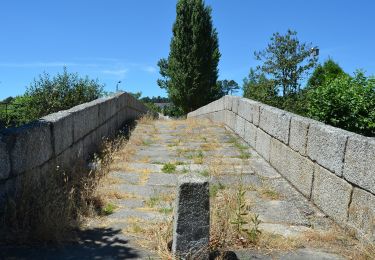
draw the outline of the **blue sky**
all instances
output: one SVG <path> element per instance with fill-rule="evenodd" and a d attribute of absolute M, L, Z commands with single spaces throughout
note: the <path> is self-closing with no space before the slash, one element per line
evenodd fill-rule
<path fill-rule="evenodd" d="M 142 91 L 144 96 L 166 95 L 164 90 L 159 89 L 156 82 L 159 75 L 156 63 L 160 58 L 168 56 L 172 25 L 175 19 L 175 0 L 62 0 L 58 1 L 44 0 L 1 0 L 0 5 L 0 98 L 22 94 L 35 77 L 44 72 L 52 75 L 62 71 L 65 65 L 69 72 L 77 72 L 82 76 L 87 75 L 92 78 L 98 78 L 100 82 L 105 84 L 106 91 L 114 91 L 117 83 L 121 79 L 120 88 L 131 92 Z M 219 35 L 220 50 L 222 55 L 219 66 L 220 79 L 233 79 L 242 85 L 242 80 L 248 73 L 249 69 L 257 64 L 253 55 L 253 51 L 265 49 L 273 32 L 285 33 L 288 28 L 297 30 L 300 41 L 311 42 L 319 47 L 321 51 L 319 60 L 323 61 L 331 57 L 350 73 L 361 67 L 369 74 L 375 74 L 375 19 L 374 15 L 375 1 L 319 0 L 312 1 L 294 0 L 205 0 L 213 9 L 213 21 Z"/>

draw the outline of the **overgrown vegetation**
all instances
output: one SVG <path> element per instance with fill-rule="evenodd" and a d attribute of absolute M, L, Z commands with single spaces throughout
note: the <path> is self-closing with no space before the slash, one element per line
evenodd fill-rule
<path fill-rule="evenodd" d="M 101 166 L 89 171 L 84 161 L 78 161 L 72 166 L 70 172 L 58 167 L 37 177 L 32 174 L 25 174 L 21 179 L 15 194 L 7 199 L 5 206 L 0 217 L 1 237 L 2 242 L 11 243 L 56 242 L 60 242 L 74 239 L 75 230 L 79 228 L 87 217 L 94 215 L 107 215 L 113 213 L 115 206 L 105 200 L 97 189 L 100 181 L 106 176 L 109 171 L 109 165 L 113 160 L 112 156 L 114 152 L 122 146 L 125 138 L 121 137 L 113 141 L 108 141 L 104 142 L 100 153 L 94 158 L 94 163 Z"/>
<path fill-rule="evenodd" d="M 315 88 L 308 93 L 308 116 L 322 122 L 354 132 L 369 136 L 375 136 L 375 77 L 366 77 L 362 71 L 357 71 L 353 77 L 346 75 L 342 75 L 325 82 L 320 86 Z"/>
<path fill-rule="evenodd" d="M 4 127 L 18 126 L 40 118 L 46 115 L 73 107 L 80 104 L 91 101 L 98 98 L 104 94 L 103 89 L 104 86 L 96 80 L 89 79 L 88 77 L 83 78 L 75 73 L 69 73 L 65 67 L 64 71 L 52 77 L 49 74 L 45 73 L 38 78 L 26 89 L 26 93 L 23 95 L 8 99 L 7 110 L 0 106 L 0 124 Z"/>

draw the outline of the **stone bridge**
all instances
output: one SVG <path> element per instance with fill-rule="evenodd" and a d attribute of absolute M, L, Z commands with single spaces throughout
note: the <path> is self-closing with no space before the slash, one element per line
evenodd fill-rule
<path fill-rule="evenodd" d="M 193 172 L 210 178 L 211 207 L 221 216 L 210 220 L 217 225 L 210 228 L 212 235 L 216 235 L 220 226 L 231 225 L 220 221 L 226 217 L 224 195 L 220 194 L 221 190 L 231 190 L 235 193 L 240 186 L 247 190 L 245 198 L 251 212 L 259 216 L 262 234 L 278 234 L 282 239 L 283 243 L 271 236 L 267 237 L 255 248 L 235 251 L 239 259 L 255 257 L 262 259 L 339 259 L 354 257 L 353 252 L 358 249 L 350 239 L 338 231 L 335 235 L 317 236 L 315 232 L 330 230 L 338 223 L 341 227 L 348 228 L 359 238 L 373 242 L 375 238 L 375 139 L 361 136 L 308 119 L 247 99 L 231 96 L 226 96 L 188 114 L 188 120 L 159 120 L 148 122 L 139 122 L 125 148 L 117 153 L 111 167 L 110 180 L 102 187 L 111 194 L 112 202 L 117 206 L 113 215 L 88 223 L 83 240 L 78 245 L 69 245 L 63 249 L 40 248 L 20 249 L 10 247 L 1 249 L 0 256 L 51 258 L 55 257 L 76 259 L 87 258 L 154 258 L 157 251 L 165 260 L 169 257 L 162 242 L 168 238 L 169 230 L 178 175 Z M 147 109 L 130 95 L 122 93 L 113 97 L 97 100 L 71 109 L 47 116 L 36 123 L 17 129 L 3 131 L 0 136 L 0 194 L 12 193 L 18 177 L 24 174 L 46 174 L 57 165 L 67 168 L 79 158 L 86 158 L 97 149 L 102 137 L 113 134 L 121 125 L 146 113 Z M 214 206 L 221 205 L 224 211 Z"/>

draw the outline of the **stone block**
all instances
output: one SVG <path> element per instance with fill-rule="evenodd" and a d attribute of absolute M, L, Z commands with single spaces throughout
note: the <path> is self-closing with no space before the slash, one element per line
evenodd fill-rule
<path fill-rule="evenodd" d="M 208 259 L 209 248 L 210 218 L 209 187 L 208 179 L 207 179 L 197 175 L 188 174 L 179 178 L 179 182 L 178 193 L 176 201 L 174 222 L 172 252 L 179 257 L 191 259 Z"/>
<path fill-rule="evenodd" d="M 120 104 L 118 106 L 119 110 L 118 111 L 122 110 L 126 107 L 127 103 L 127 96 L 125 92 L 120 92 L 118 96 L 118 101 L 116 101 Z"/>
<path fill-rule="evenodd" d="M 115 112 L 115 114 L 120 110 L 122 109 L 121 105 L 122 105 L 120 101 L 120 97 L 122 94 L 122 92 L 118 92 L 118 93 L 113 94 L 115 95 L 110 96 L 110 99 L 113 104 Z"/>
<path fill-rule="evenodd" d="M 12 168 L 12 173 L 16 175 L 41 165 L 50 159 L 53 154 L 53 149 L 51 131 L 50 125 L 44 121 L 35 121 L 35 122 L 16 128 L 4 130 L 4 138 L 10 149 L 10 157 Z"/>
<path fill-rule="evenodd" d="M 113 136 L 117 131 L 119 128 L 119 124 L 117 118 L 118 117 L 113 117 L 107 122 L 109 131 L 108 134 L 109 136 Z"/>
<path fill-rule="evenodd" d="M 350 200 L 352 190 L 352 186 L 344 180 L 327 170 L 320 166 L 315 163 L 314 172 L 314 180 L 312 194 L 312 200 L 322 211 L 335 220 L 340 223 L 345 223 L 347 220 L 348 208 Z"/>
<path fill-rule="evenodd" d="M 54 146 L 54 154 L 57 155 L 61 154 L 65 150 L 73 144 L 73 123 L 74 125 L 73 115 L 67 111 L 59 111 L 61 112 L 54 113 L 41 118 L 42 121 L 45 121 L 51 125 L 51 129 L 53 138 Z"/>
<path fill-rule="evenodd" d="M 118 112 L 117 117 L 118 123 L 120 127 L 124 125 L 128 120 L 128 117 L 127 108 L 124 108 L 124 109 Z"/>
<path fill-rule="evenodd" d="M 278 172 L 284 176 L 289 169 L 288 166 L 289 166 L 286 146 L 281 142 L 279 140 L 272 138 L 270 148 L 270 163 Z"/>
<path fill-rule="evenodd" d="M 252 117 L 252 122 L 254 125 L 259 126 L 260 118 L 260 109 L 262 105 L 261 103 L 257 102 L 255 103 L 253 103 L 251 107 L 253 116 Z"/>
<path fill-rule="evenodd" d="M 100 125 L 106 122 L 107 121 L 116 114 L 116 105 L 114 102 L 114 100 L 109 97 L 105 98 L 99 99 L 101 101 L 98 101 L 98 113 L 99 123 Z"/>
<path fill-rule="evenodd" d="M 234 131 L 235 130 L 236 120 L 236 114 L 231 111 L 227 111 L 226 116 L 226 122 L 225 122 L 229 128 L 230 128 Z"/>
<path fill-rule="evenodd" d="M 252 122 L 252 113 L 251 115 L 250 110 L 249 101 L 250 100 L 241 98 L 239 101 L 238 108 L 238 115 L 245 119 L 246 121 L 251 122 Z"/>
<path fill-rule="evenodd" d="M 236 121 L 235 128 L 234 130 L 237 135 L 238 135 L 242 138 L 244 138 L 244 129 L 246 120 L 241 117 L 237 115 L 236 116 Z"/>
<path fill-rule="evenodd" d="M 236 114 L 238 114 L 238 109 L 240 97 L 234 96 L 232 98 L 232 103 L 231 110 Z"/>
<path fill-rule="evenodd" d="M 298 152 L 303 155 L 306 155 L 307 139 L 308 132 L 309 126 L 312 120 L 302 117 L 293 115 L 291 119 L 290 128 L 290 135 L 289 146 L 294 150 Z"/>
<path fill-rule="evenodd" d="M 348 138 L 347 146 L 346 148 L 343 174 L 344 178 L 353 183 L 375 194 L 375 139 L 358 135 L 353 135 Z"/>
<path fill-rule="evenodd" d="M 244 139 L 251 147 L 255 148 L 256 146 L 256 141 L 257 127 L 251 123 L 245 121 L 244 130 Z"/>
<path fill-rule="evenodd" d="M 224 109 L 227 110 L 231 110 L 232 108 L 232 102 L 233 96 L 227 95 L 223 97 L 224 99 Z"/>
<path fill-rule="evenodd" d="M 213 107 L 212 111 L 219 111 L 224 110 L 224 98 L 221 98 L 215 101 L 210 104 L 209 105 L 210 107 L 212 103 L 212 107 Z"/>
<path fill-rule="evenodd" d="M 282 175 L 294 185 L 302 194 L 308 198 L 312 197 L 311 196 L 311 192 L 313 179 L 314 167 L 314 163 L 307 158 L 302 156 L 288 147 L 282 144 L 284 147 L 284 151 L 286 155 L 286 161 L 288 165 L 283 169 Z"/>
<path fill-rule="evenodd" d="M 262 130 L 266 132 L 275 138 L 281 141 L 287 145 L 289 141 L 289 131 L 291 116 L 292 115 L 287 112 L 279 109 L 264 105 L 262 105 L 260 109 L 260 117 L 259 126 Z"/>
<path fill-rule="evenodd" d="M 99 118 L 99 108 L 98 101 L 92 101 L 94 102 L 85 103 L 72 108 L 67 111 L 73 114 L 73 118 L 74 122 L 73 131 L 74 142 L 76 142 L 95 129 L 100 125 Z"/>
<path fill-rule="evenodd" d="M 315 161 L 320 165 L 328 169 L 333 172 L 338 176 L 342 176 L 342 169 L 343 165 L 345 144 L 349 135 L 353 134 L 346 131 L 326 125 L 322 124 L 310 124 L 308 133 L 307 150 L 307 154 L 311 159 Z"/>
<path fill-rule="evenodd" d="M 93 153 L 97 152 L 97 151 L 99 147 L 101 138 L 99 134 L 99 131 L 94 131 L 84 137 L 83 140 L 83 155 L 84 159 L 88 159 Z"/>
<path fill-rule="evenodd" d="M 109 128 L 108 124 L 104 124 L 102 125 L 97 129 L 98 137 L 101 141 L 102 140 L 108 136 L 109 136 L 109 132 L 110 128 Z"/>
<path fill-rule="evenodd" d="M 71 146 L 71 147 L 63 152 L 63 153 L 56 157 L 56 165 L 60 167 L 59 168 L 65 170 L 63 169 L 69 170 L 71 169 L 79 163 L 84 159 L 84 156 L 83 141 L 79 141 Z"/>
<path fill-rule="evenodd" d="M 242 97 L 239 101 L 238 114 L 242 117 L 249 122 L 253 123 L 254 119 L 255 118 L 256 118 L 255 121 L 259 121 L 259 111 L 260 103 L 249 99 L 243 98 Z"/>
<path fill-rule="evenodd" d="M 359 230 L 360 235 L 364 236 L 373 242 L 375 242 L 375 195 L 358 188 L 353 189 L 352 199 L 349 210 L 349 223 Z"/>
<path fill-rule="evenodd" d="M 259 128 L 257 128 L 256 146 L 256 150 L 265 160 L 269 162 L 270 158 L 270 150 L 271 140 L 271 136 L 266 133 Z"/>
<path fill-rule="evenodd" d="M 2 137 L 0 134 L 0 180 L 8 178 L 11 170 L 10 165 L 9 153 L 7 149 L 6 144 L 2 139 Z"/>
<path fill-rule="evenodd" d="M 305 196 L 310 199 L 311 193 L 313 178 L 314 167 L 314 163 L 307 158 L 302 156 L 278 140 L 273 138 L 271 141 L 270 156 L 270 164 L 285 178 L 298 190 Z"/>

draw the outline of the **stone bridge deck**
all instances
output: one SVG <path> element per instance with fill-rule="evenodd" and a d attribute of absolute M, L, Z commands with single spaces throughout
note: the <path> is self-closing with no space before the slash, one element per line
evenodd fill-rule
<path fill-rule="evenodd" d="M 356 242 L 345 234 L 328 218 L 298 192 L 258 154 L 238 137 L 224 127 L 204 120 L 189 119 L 178 121 L 159 120 L 139 123 L 125 148 L 117 152 L 108 177 L 101 188 L 104 195 L 115 206 L 114 213 L 100 219 L 90 221 L 84 231 L 85 235 L 79 245 L 70 245 L 63 248 L 12 252 L 6 251 L 11 255 L 22 257 L 28 254 L 37 258 L 59 258 L 80 259 L 84 258 L 129 259 L 168 259 L 166 244 L 170 237 L 176 183 L 179 175 L 194 172 L 210 178 L 211 207 L 213 211 L 224 205 L 223 198 L 237 199 L 235 195 L 240 185 L 246 190 L 245 199 L 249 216 L 259 215 L 260 222 L 259 227 L 261 233 L 257 244 L 243 247 L 239 241 L 235 241 L 228 233 L 227 250 L 234 250 L 240 259 L 342 259 L 355 256 Z M 220 218 L 212 216 L 211 233 L 216 235 L 220 227 Z M 237 203 L 235 201 L 226 201 L 226 204 Z M 233 224 L 226 223 L 228 227 Z"/>

